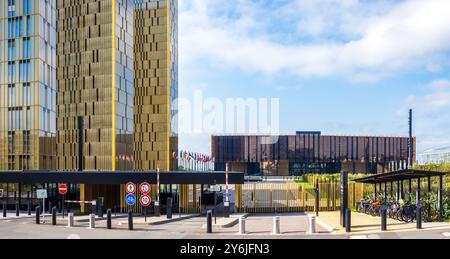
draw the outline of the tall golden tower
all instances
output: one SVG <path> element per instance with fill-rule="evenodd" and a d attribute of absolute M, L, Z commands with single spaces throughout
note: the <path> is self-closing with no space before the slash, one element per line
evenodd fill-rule
<path fill-rule="evenodd" d="M 135 114 L 134 154 L 135 162 L 135 169 L 139 171 L 154 170 L 158 167 L 162 170 L 177 170 L 177 163 L 172 157 L 172 153 L 177 150 L 178 144 L 177 125 L 175 121 L 176 107 L 176 101 L 178 94 L 178 0 L 137 0 L 135 14 L 135 48 L 135 76 L 134 80 L 135 92 L 134 100 Z"/>

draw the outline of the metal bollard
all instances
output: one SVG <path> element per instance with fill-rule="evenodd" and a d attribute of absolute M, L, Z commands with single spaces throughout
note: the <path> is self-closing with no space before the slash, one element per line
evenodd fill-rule
<path fill-rule="evenodd" d="M 351 232 L 351 209 L 347 209 L 346 212 L 345 223 L 346 221 L 346 232 L 349 233 Z"/>
<path fill-rule="evenodd" d="M 133 229 L 133 212 L 130 210 L 128 213 L 128 228 L 131 232 Z"/>
<path fill-rule="evenodd" d="M 210 209 L 207 213 L 207 233 L 212 233 L 212 212 Z"/>
<path fill-rule="evenodd" d="M 96 215 L 94 214 L 90 214 L 89 221 L 89 229 L 95 229 L 95 219 Z"/>
<path fill-rule="evenodd" d="M 172 219 L 172 213 L 173 199 L 171 198 L 167 198 L 167 204 L 166 208 L 167 212 L 167 219 Z"/>
<path fill-rule="evenodd" d="M 70 228 L 74 227 L 74 214 L 72 213 L 68 213 L 68 227 Z"/>
<path fill-rule="evenodd" d="M 246 233 L 245 228 L 245 218 L 241 216 L 239 219 L 239 233 L 240 235 L 244 235 Z"/>
<path fill-rule="evenodd" d="M 107 229 L 112 229 L 112 213 L 111 209 L 108 209 L 107 212 Z"/>
<path fill-rule="evenodd" d="M 160 204 L 159 202 L 155 202 L 154 209 L 154 213 L 156 217 L 160 217 L 161 215 L 160 211 L 160 207 L 159 203 Z"/>
<path fill-rule="evenodd" d="M 224 213 L 224 218 L 229 218 L 230 216 L 230 202 L 224 202 L 224 208 L 223 215 Z"/>
<path fill-rule="evenodd" d="M 56 208 L 52 208 L 52 225 L 55 226 L 57 225 L 57 210 Z"/>
<path fill-rule="evenodd" d="M 386 208 L 382 208 L 381 213 L 381 230 L 383 231 L 387 231 L 387 212 Z"/>
<path fill-rule="evenodd" d="M 7 216 L 7 203 L 5 201 L 2 203 L 3 217 L 6 218 Z"/>
<path fill-rule="evenodd" d="M 273 229 L 272 233 L 273 235 L 277 235 L 281 233 L 280 230 L 280 217 L 274 217 L 273 220 Z"/>
<path fill-rule="evenodd" d="M 19 202 L 16 202 L 16 217 L 19 217 L 20 215 L 20 209 Z"/>
<path fill-rule="evenodd" d="M 420 203 L 417 207 L 416 212 L 416 228 L 418 229 L 422 229 L 422 206 Z"/>
<path fill-rule="evenodd" d="M 35 210 L 35 220 L 36 224 L 40 224 L 40 206 L 37 206 Z"/>
<path fill-rule="evenodd" d="M 31 200 L 28 200 L 28 205 L 27 210 L 28 216 L 31 216 L 31 206 L 32 208 Z"/>
<path fill-rule="evenodd" d="M 307 216 L 309 217 L 309 229 L 308 234 L 315 234 L 316 232 L 316 217 L 312 215 Z"/>

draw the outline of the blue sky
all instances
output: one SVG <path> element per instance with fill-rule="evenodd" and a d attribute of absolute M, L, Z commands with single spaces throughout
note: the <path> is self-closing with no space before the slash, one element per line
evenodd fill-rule
<path fill-rule="evenodd" d="M 418 151 L 450 145 L 450 0 L 377 1 L 359 0 L 232 0 L 180 0 L 179 21 L 179 79 L 180 97 L 193 100 L 193 90 L 201 90 L 204 97 L 227 98 L 280 98 L 280 132 L 293 133 L 298 130 L 319 130 L 326 134 L 380 135 L 395 136 L 408 134 L 407 113 L 409 108 L 413 108 L 415 113 L 415 134 L 418 138 Z M 180 148 L 205 153 L 210 153 L 210 134 L 180 134 Z M 184 116 L 187 111 L 180 110 L 180 116 Z"/>

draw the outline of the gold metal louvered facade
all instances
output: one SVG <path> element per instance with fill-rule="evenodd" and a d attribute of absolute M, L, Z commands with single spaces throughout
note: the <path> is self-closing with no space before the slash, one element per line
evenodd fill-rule
<path fill-rule="evenodd" d="M 58 160 L 57 165 L 59 171 L 78 170 L 78 116 L 84 117 L 83 144 L 83 156 L 84 160 L 83 171 L 102 171 L 133 170 L 133 164 L 133 92 L 134 40 L 133 36 L 134 28 L 133 22 L 134 0 L 57 0 L 57 8 L 58 22 L 57 26 L 58 90 L 57 147 Z M 92 200 L 98 197 L 105 197 L 105 207 L 120 203 L 119 186 L 94 185 L 80 185 L 80 200 Z M 82 206 L 83 211 L 89 208 Z"/>
<path fill-rule="evenodd" d="M 58 20 L 58 46 L 57 50 L 58 64 L 58 100 L 57 139 L 58 169 L 62 171 L 69 170 L 77 170 L 78 149 L 77 144 L 77 117 L 81 115 L 84 119 L 84 157 L 85 161 L 84 170 L 96 171 L 101 170 L 128 170 L 133 168 L 132 150 L 133 116 L 133 67 L 134 63 L 133 42 L 133 22 L 134 0 L 57 0 Z"/>
<path fill-rule="evenodd" d="M 176 107 L 175 102 L 178 97 L 178 21 L 177 12 L 178 0 L 138 0 L 136 4 L 135 19 L 135 76 L 134 80 L 135 90 L 135 124 L 134 145 L 135 169 L 139 171 L 148 170 L 154 170 L 158 167 L 162 170 L 177 170 L 177 163 L 170 155 L 177 150 L 178 142 L 177 130 L 175 121 Z"/>

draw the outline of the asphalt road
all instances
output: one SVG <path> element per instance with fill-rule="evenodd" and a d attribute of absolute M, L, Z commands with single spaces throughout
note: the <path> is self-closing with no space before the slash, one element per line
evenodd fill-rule
<path fill-rule="evenodd" d="M 88 229 L 88 223 L 77 223 L 76 227 L 69 228 L 62 224 L 55 226 L 51 226 L 48 219 L 46 224 L 35 225 L 33 218 L 20 219 L 0 220 L 0 238 L 3 239 L 287 239 L 393 239 L 450 239 L 450 228 L 437 230 L 429 230 L 362 235 L 337 235 L 329 233 L 319 227 L 320 234 L 312 235 L 306 235 L 307 219 L 304 215 L 295 215 L 283 216 L 281 226 L 282 235 L 272 235 L 272 216 L 257 216 L 249 217 L 246 224 L 248 233 L 245 235 L 238 235 L 238 225 L 231 228 L 215 228 L 213 234 L 206 234 L 205 223 L 205 218 L 194 218 L 162 225 L 154 226 L 135 226 L 135 231 L 129 231 L 126 226 L 117 226 L 118 219 L 113 221 L 114 230 L 106 230 L 106 221 L 100 221 L 96 222 L 96 229 Z"/>

